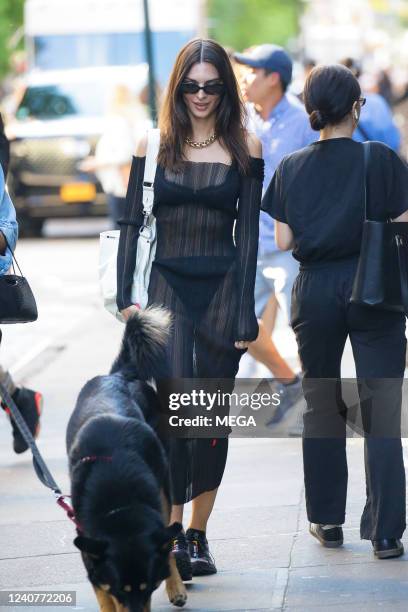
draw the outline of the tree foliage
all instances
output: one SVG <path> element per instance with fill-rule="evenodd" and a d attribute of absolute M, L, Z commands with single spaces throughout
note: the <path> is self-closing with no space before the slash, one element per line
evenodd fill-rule
<path fill-rule="evenodd" d="M 289 39 L 298 33 L 299 16 L 302 9 L 302 2 L 297 0 L 208 0 L 209 34 L 223 45 L 231 47 L 237 50 L 242 50 L 253 45 L 265 43 L 271 43 L 285 45 Z"/>
<path fill-rule="evenodd" d="M 10 56 L 13 50 L 9 47 L 11 38 L 16 31 L 23 23 L 24 0 L 0 0 L 0 77 L 3 77 L 7 73 L 9 66 Z"/>

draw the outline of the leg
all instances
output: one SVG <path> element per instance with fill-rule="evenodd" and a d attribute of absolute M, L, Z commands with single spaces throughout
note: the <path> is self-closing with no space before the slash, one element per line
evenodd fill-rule
<path fill-rule="evenodd" d="M 355 360 L 361 398 L 361 406 L 365 437 L 365 462 L 367 499 L 361 521 L 361 535 L 363 539 L 378 540 L 386 538 L 400 539 L 405 529 L 406 504 L 405 497 L 405 474 L 401 441 L 401 394 L 405 363 L 406 342 L 405 335 L 405 318 L 403 314 L 375 310 L 355 305 L 350 305 L 349 314 L 351 329 L 350 336 Z"/>
<path fill-rule="evenodd" d="M 116 607 L 114 602 L 112 598 L 109 593 L 94 585 L 93 586 L 94 590 L 98 601 L 100 612 L 116 612 Z"/>
<path fill-rule="evenodd" d="M 176 522 L 183 523 L 184 504 L 179 504 L 181 505 L 173 505 L 171 510 L 170 519 L 170 523 Z"/>
<path fill-rule="evenodd" d="M 239 367 L 239 361 L 246 350 L 236 349 L 234 345 L 235 337 L 235 317 L 230 315 L 236 312 L 237 302 L 235 278 L 235 267 L 232 266 L 215 294 L 205 315 L 196 328 L 195 339 L 196 373 L 200 386 L 207 392 L 215 392 L 219 390 L 225 393 L 232 392 Z M 192 499 L 197 499 L 195 506 L 195 515 L 200 516 L 206 522 L 212 509 L 213 503 L 224 472 L 228 447 L 228 436 L 212 439 L 210 432 L 209 437 L 197 439 L 194 443 L 197 459 L 195 463 L 196 477 L 196 485 L 193 489 Z M 229 406 L 216 405 L 212 409 L 212 416 L 219 415 L 225 416 L 229 411 Z"/>
<path fill-rule="evenodd" d="M 192 323 L 185 310 L 184 306 L 174 290 L 157 268 L 153 265 L 151 273 L 148 292 L 149 296 L 148 305 L 159 304 L 169 309 L 172 314 L 172 330 L 167 344 L 166 355 L 169 371 L 170 380 L 163 382 L 157 380 L 157 387 L 165 411 L 168 406 L 168 393 L 183 391 L 183 379 L 193 379 L 193 366 L 192 362 L 193 346 L 193 328 Z M 190 495 L 191 487 L 191 452 L 189 440 L 172 437 L 168 440 L 171 480 L 172 498 L 174 505 L 171 517 L 173 521 L 181 522 L 183 515 L 183 504 L 191 499 Z"/>
<path fill-rule="evenodd" d="M 259 319 L 259 334 L 255 342 L 252 343 L 248 349 L 249 354 L 255 359 L 266 366 L 273 374 L 276 378 L 288 381 L 295 378 L 295 373 L 292 369 L 280 354 L 271 338 L 270 334 L 265 325 L 263 319 Z"/>
<path fill-rule="evenodd" d="M 292 289 L 296 278 L 299 272 L 299 265 L 290 252 L 279 252 L 273 254 L 270 273 L 274 281 L 275 292 L 278 303 L 285 316 L 287 322 L 289 323 L 290 319 L 291 301 Z M 264 271 L 267 275 L 268 270 Z"/>
<path fill-rule="evenodd" d="M 274 292 L 269 298 L 267 303 L 263 311 L 262 316 L 262 320 L 264 324 L 266 330 L 270 337 L 274 331 L 279 306 L 278 301 Z"/>
<path fill-rule="evenodd" d="M 236 349 L 234 345 L 235 321 L 231 314 L 236 312 L 237 302 L 235 276 L 235 267 L 232 266 L 214 295 L 209 307 L 196 329 L 194 346 L 196 358 L 196 376 L 200 383 L 200 387 L 209 392 L 219 389 L 227 393 L 233 390 L 235 378 L 238 371 L 240 358 L 245 351 Z M 186 533 L 189 545 L 194 575 L 207 575 L 216 573 L 216 566 L 210 553 L 206 536 L 206 530 L 225 468 L 228 448 L 228 437 L 212 439 L 208 437 L 191 441 L 193 446 L 193 457 L 194 475 L 192 482 L 193 513 L 190 527 Z M 222 406 L 214 406 L 212 415 L 229 413 L 229 408 Z"/>
<path fill-rule="evenodd" d="M 164 412 L 167 413 L 169 397 L 169 393 L 181 391 L 183 386 L 183 378 L 193 378 L 192 359 L 193 341 L 191 320 L 187 317 L 183 305 L 172 287 L 153 265 L 150 279 L 148 304 L 161 304 L 170 310 L 173 316 L 172 331 L 167 346 L 167 358 L 170 379 L 165 381 L 157 380 L 157 388 Z M 192 482 L 192 453 L 190 440 L 171 437 L 166 440 L 170 469 L 170 486 L 173 505 L 168 514 L 168 521 L 182 523 L 184 504 L 191 498 Z M 178 568 L 179 574 L 183 580 L 192 580 L 192 571 L 187 542 L 183 530 L 173 541 L 172 556 Z M 177 589 L 174 585 L 169 587 L 172 598 Z"/>
<path fill-rule="evenodd" d="M 187 595 L 185 587 L 180 577 L 177 567 L 176 560 L 171 552 L 169 560 L 170 576 L 166 580 L 166 589 L 169 600 L 172 604 L 178 607 L 184 606 L 187 600 Z"/>
<path fill-rule="evenodd" d="M 183 606 L 187 600 L 187 593 L 179 572 L 176 559 L 172 550 L 170 553 L 169 560 L 170 575 L 166 580 L 166 589 L 170 602 L 177 606 Z M 169 500 L 162 489 L 160 496 L 161 497 L 162 513 L 164 520 L 166 524 L 175 522 L 171 519 L 170 513 L 171 509 Z M 150 599 L 148 603 L 143 612 L 150 612 Z"/>
<path fill-rule="evenodd" d="M 307 406 L 304 416 L 303 451 L 306 501 L 308 517 L 311 523 L 340 525 L 344 522 L 348 478 L 346 454 L 345 423 L 339 412 L 340 363 L 347 335 L 344 309 L 337 297 L 337 279 L 324 269 L 300 273 L 294 285 L 292 308 L 292 325 L 295 332 L 304 373 L 303 387 Z"/>
<path fill-rule="evenodd" d="M 273 330 L 276 311 L 276 299 L 274 296 L 274 280 L 265 277 L 264 270 L 269 268 L 269 261 L 259 260 L 257 266 L 255 289 L 255 309 L 260 325 L 260 329 L 258 337 L 250 346 L 248 350 L 249 354 L 255 359 L 267 366 L 275 377 L 279 378 L 292 380 L 296 375 L 280 354 L 272 340 L 271 335 Z M 265 315 L 266 324 L 261 321 Z"/>
<path fill-rule="evenodd" d="M 212 512 L 218 488 L 213 490 L 203 493 L 197 497 L 192 502 L 192 514 L 189 528 L 196 530 L 204 531 L 205 533 L 207 527 L 207 523 Z"/>

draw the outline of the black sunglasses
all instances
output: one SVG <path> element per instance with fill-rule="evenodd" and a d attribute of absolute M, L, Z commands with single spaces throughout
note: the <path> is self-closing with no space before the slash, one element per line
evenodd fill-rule
<path fill-rule="evenodd" d="M 202 90 L 208 95 L 219 95 L 223 93 L 225 89 L 224 83 L 220 82 L 204 84 L 205 85 L 201 86 L 196 82 L 181 82 L 180 89 L 181 93 L 186 94 L 195 94 Z"/>
<path fill-rule="evenodd" d="M 361 107 L 363 107 L 364 106 L 366 102 L 366 98 L 365 97 L 361 97 L 358 99 L 358 103 L 359 102 Z"/>

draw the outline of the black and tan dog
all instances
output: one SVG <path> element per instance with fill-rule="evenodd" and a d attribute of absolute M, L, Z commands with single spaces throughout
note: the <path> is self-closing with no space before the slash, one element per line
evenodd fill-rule
<path fill-rule="evenodd" d="M 109 375 L 96 377 L 88 382 L 81 391 L 67 428 L 67 447 L 71 480 L 72 503 L 78 526 L 78 536 L 73 543 L 80 549 L 89 579 L 94 588 L 102 612 L 149 612 L 151 595 L 164 578 L 170 602 L 177 606 L 183 606 L 187 599 L 185 587 L 179 576 L 174 559 L 170 553 L 171 541 L 182 528 L 178 522 L 168 527 L 170 507 L 169 476 L 166 452 L 155 431 L 156 420 L 159 412 L 159 401 L 151 380 L 165 375 L 165 347 L 171 322 L 169 313 L 160 307 L 137 312 L 127 323 L 120 352 Z"/>

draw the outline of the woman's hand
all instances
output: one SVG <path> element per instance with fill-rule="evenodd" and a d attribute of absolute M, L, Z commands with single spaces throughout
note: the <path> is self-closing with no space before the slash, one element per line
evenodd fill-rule
<path fill-rule="evenodd" d="M 236 341 L 234 344 L 236 349 L 243 349 L 248 348 L 252 341 Z"/>
<path fill-rule="evenodd" d="M 140 310 L 140 306 L 135 304 L 136 305 L 132 305 L 120 311 L 125 320 L 125 322 L 136 312 L 139 310 Z"/>

